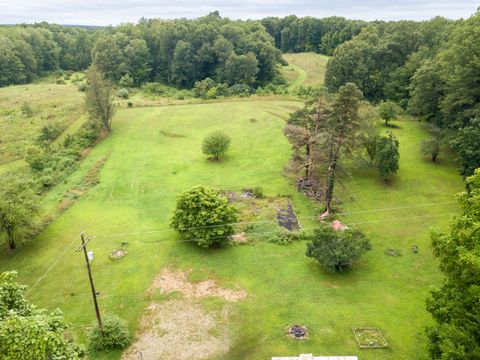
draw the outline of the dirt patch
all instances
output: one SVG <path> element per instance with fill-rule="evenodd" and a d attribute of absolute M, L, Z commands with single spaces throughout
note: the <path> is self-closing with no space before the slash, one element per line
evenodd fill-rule
<path fill-rule="evenodd" d="M 201 305 L 186 299 L 178 299 L 159 304 L 151 304 L 141 321 L 138 338 L 122 356 L 122 360 L 137 360 L 141 358 L 145 360 L 171 359 L 180 360 L 201 360 L 224 354 L 228 351 L 230 344 L 228 330 L 225 325 L 229 313 L 224 309 L 221 313 L 216 315 L 205 311 Z"/>
<path fill-rule="evenodd" d="M 170 132 L 163 130 L 161 130 L 160 133 L 165 136 L 167 137 L 174 138 L 184 138 L 187 136 L 180 134 L 178 134 Z"/>
<path fill-rule="evenodd" d="M 248 295 L 243 289 L 227 289 L 219 287 L 214 280 L 208 280 L 197 283 L 189 282 L 187 278 L 188 273 L 180 270 L 174 271 L 167 268 L 164 268 L 158 276 L 154 280 L 152 285 L 148 291 L 149 294 L 153 294 L 158 288 L 162 294 L 168 294 L 176 291 L 182 293 L 185 298 L 190 299 L 194 298 L 213 297 L 221 298 L 230 302 L 235 302 L 243 299 Z"/>
<path fill-rule="evenodd" d="M 285 208 L 281 208 L 277 209 L 277 221 L 279 225 L 291 231 L 300 229 L 300 225 L 292 206 L 291 202 L 290 201 L 285 210 Z"/>
<path fill-rule="evenodd" d="M 91 187 L 99 183 L 99 173 L 102 168 L 107 160 L 107 156 L 104 156 L 95 162 L 95 163 L 90 169 L 86 175 L 84 181 L 85 186 L 87 187 Z"/>
<path fill-rule="evenodd" d="M 122 258 L 128 254 L 128 253 L 126 250 L 122 249 L 114 249 L 110 254 L 110 258 L 113 260 L 118 260 Z"/>
<path fill-rule="evenodd" d="M 333 220 L 332 222 L 332 226 L 333 230 L 338 231 L 343 231 L 347 229 L 348 227 L 345 225 L 339 220 Z"/>
<path fill-rule="evenodd" d="M 306 327 L 301 325 L 292 325 L 287 331 L 287 335 L 292 338 L 295 339 L 300 340 L 307 339 L 308 337 L 308 332 Z"/>
<path fill-rule="evenodd" d="M 231 236 L 231 238 L 234 243 L 240 244 L 244 244 L 248 243 L 248 239 L 246 233 L 244 232 L 240 232 L 242 233 L 235 234 Z"/>

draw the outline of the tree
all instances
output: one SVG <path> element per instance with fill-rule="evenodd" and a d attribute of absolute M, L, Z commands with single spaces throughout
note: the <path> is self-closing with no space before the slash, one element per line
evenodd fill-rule
<path fill-rule="evenodd" d="M 378 146 L 378 142 L 380 137 L 379 132 L 374 119 L 373 118 L 369 118 L 362 122 L 359 139 L 367 154 L 370 161 L 370 164 L 374 164 L 376 158 Z"/>
<path fill-rule="evenodd" d="M 174 213 L 171 224 L 174 229 L 179 232 L 184 240 L 193 241 L 202 247 L 208 247 L 214 244 L 222 245 L 229 242 L 229 236 L 233 234 L 235 229 L 233 224 L 237 221 L 236 210 L 233 206 L 229 205 L 227 198 L 221 195 L 215 190 L 208 187 L 196 186 L 178 196 Z"/>
<path fill-rule="evenodd" d="M 328 169 L 327 173 L 325 201 L 326 205 L 325 214 L 331 213 L 331 203 L 333 198 L 336 170 L 340 156 L 342 151 L 351 151 L 355 145 L 356 133 L 360 125 L 359 120 L 358 112 L 363 95 L 356 85 L 352 83 L 347 83 L 341 87 L 336 95 L 332 105 L 332 113 L 326 120 L 323 125 L 323 131 L 328 159 Z"/>
<path fill-rule="evenodd" d="M 443 284 L 441 288 L 431 292 L 431 296 L 427 301 L 427 309 L 432 315 L 436 324 L 428 329 L 430 359 L 447 359 L 451 360 L 472 359 L 479 359 L 480 353 L 480 309 L 478 305 L 480 301 L 479 285 L 480 281 L 480 233 L 479 229 L 480 219 L 480 169 L 477 169 L 474 174 L 466 179 L 467 190 L 457 196 L 461 212 L 451 219 L 449 232 L 444 232 L 437 230 L 432 230 L 430 234 L 435 257 L 439 260 L 441 270 L 444 276 Z"/>
<path fill-rule="evenodd" d="M 361 231 L 357 229 L 353 230 L 349 229 L 335 231 L 330 225 L 322 225 L 320 228 L 315 230 L 312 242 L 307 245 L 307 249 L 306 256 L 314 258 L 322 264 L 327 270 L 341 272 L 352 267 L 353 262 L 359 260 L 362 255 L 371 249 L 371 245 L 369 241 Z"/>
<path fill-rule="evenodd" d="M 460 174 L 465 177 L 472 175 L 476 169 L 480 167 L 480 117 L 471 120 L 468 125 L 458 130 L 452 142 L 453 147 L 456 149 L 460 163 Z"/>
<path fill-rule="evenodd" d="M 429 138 L 422 140 L 421 145 L 421 152 L 426 156 L 430 156 L 432 161 L 435 162 L 442 149 L 444 145 L 444 137 L 445 139 L 444 132 L 439 128 L 431 126 L 431 134 L 432 134 Z"/>
<path fill-rule="evenodd" d="M 89 69 L 86 77 L 87 83 L 85 103 L 89 114 L 92 120 L 100 121 L 105 131 L 111 133 L 111 124 L 114 112 L 114 106 L 115 92 L 112 84 L 107 80 L 105 78 L 102 72 L 93 64 Z"/>
<path fill-rule="evenodd" d="M 0 186 L 0 233 L 5 233 L 8 241 L 9 248 L 12 250 L 16 249 L 18 242 L 25 240 L 34 234 L 36 228 L 34 220 L 40 209 L 37 203 L 38 199 L 33 191 L 34 187 L 33 183 L 30 179 L 22 178 L 15 176 L 3 176 Z"/>
<path fill-rule="evenodd" d="M 389 121 L 394 120 L 397 115 L 396 104 L 390 101 L 382 101 L 378 107 L 378 112 L 380 116 L 385 122 L 385 126 L 388 126 Z"/>
<path fill-rule="evenodd" d="M 376 165 L 380 176 L 385 182 L 389 182 L 394 174 L 398 171 L 399 167 L 399 143 L 395 136 L 390 132 L 387 135 L 380 138 L 377 143 Z"/>
<path fill-rule="evenodd" d="M 59 310 L 49 313 L 44 310 L 37 309 L 28 302 L 25 297 L 26 287 L 15 282 L 16 272 L 5 272 L 0 274 L 0 355 L 5 359 L 28 360 L 33 359 L 40 360 L 63 359 L 76 360 L 83 357 L 84 352 L 81 348 L 65 338 L 64 334 L 67 327 Z"/>
<path fill-rule="evenodd" d="M 202 145 L 202 151 L 205 155 L 212 156 L 214 160 L 219 160 L 219 157 L 223 155 L 227 151 L 231 141 L 230 140 L 229 136 L 224 133 L 220 131 L 217 131 L 204 138 Z"/>

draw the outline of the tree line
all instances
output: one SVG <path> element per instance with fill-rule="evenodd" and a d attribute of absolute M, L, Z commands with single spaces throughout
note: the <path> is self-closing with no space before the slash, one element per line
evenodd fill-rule
<path fill-rule="evenodd" d="M 96 35 L 95 31 L 74 27 L 68 27 L 44 23 L 34 25 L 0 26 L 0 86 L 28 83 L 43 75 L 60 69 L 65 70 L 80 70 L 85 69 L 91 64 L 91 53 Z"/>
<path fill-rule="evenodd" d="M 310 52 L 321 53 L 327 55 L 332 55 L 336 47 L 360 33 L 361 29 L 368 25 L 368 22 L 359 20 L 351 20 L 340 17 L 333 17 L 321 18 L 307 17 L 299 18 L 294 15 L 281 18 L 275 17 L 268 17 L 261 20 L 263 25 L 270 35 L 274 38 L 275 46 L 285 53 Z"/>
<path fill-rule="evenodd" d="M 336 48 L 327 66 L 326 77 L 326 85 L 330 91 L 334 91 L 348 81 L 353 82 L 359 86 L 366 98 L 374 102 L 385 100 L 394 101 L 408 112 L 449 133 L 448 142 L 456 151 L 459 157 L 461 174 L 465 177 L 472 175 L 475 169 L 480 167 L 480 101 L 480 89 L 478 85 L 480 78 L 480 67 L 478 60 L 480 53 L 480 13 L 476 12 L 470 19 L 455 21 L 437 18 L 424 22 L 402 21 L 386 23 L 372 24 L 362 29 L 360 34 Z"/>

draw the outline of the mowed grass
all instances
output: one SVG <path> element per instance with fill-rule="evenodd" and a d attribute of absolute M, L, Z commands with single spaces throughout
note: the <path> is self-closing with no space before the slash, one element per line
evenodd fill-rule
<path fill-rule="evenodd" d="M 327 62 L 328 62 L 328 56 L 312 53 L 296 53 L 294 54 L 283 54 L 283 58 L 288 61 L 289 66 L 280 68 L 282 75 L 286 78 L 288 86 L 293 89 L 294 89 L 300 86 L 320 86 L 324 84 L 324 80 Z"/>
<path fill-rule="evenodd" d="M 43 126 L 54 123 L 65 129 L 81 117 L 83 110 L 83 93 L 79 92 L 76 86 L 70 84 L 62 85 L 45 82 L 40 83 L 0 88 L 0 172 L 2 165 L 22 158 L 27 147 L 35 142 L 40 133 Z M 21 108 L 24 103 L 29 104 L 33 111 L 33 117 L 28 117 L 22 114 Z"/>
<path fill-rule="evenodd" d="M 425 299 L 430 289 L 440 283 L 441 278 L 429 247 L 428 231 L 431 226 L 445 227 L 450 214 L 456 211 L 453 195 L 462 189 L 462 182 L 450 160 L 434 164 L 418 155 L 419 141 L 427 135 L 419 122 L 408 121 L 396 122 L 401 127 L 393 130 L 400 140 L 401 159 L 399 175 L 391 185 L 384 185 L 372 169 L 352 164 L 351 178 L 337 184 L 337 195 L 342 201 L 342 218 L 345 223 L 359 226 L 371 239 L 374 248 L 348 273 L 332 274 L 325 271 L 314 261 L 305 256 L 305 241 L 283 246 L 268 243 L 204 250 L 181 240 L 168 226 L 174 208 L 176 195 L 194 185 L 199 184 L 230 190 L 261 186 L 267 196 L 291 194 L 296 212 L 307 232 L 314 227 L 314 205 L 297 191 L 282 174 L 282 168 L 289 160 L 291 149 L 283 134 L 285 116 L 302 105 L 298 102 L 272 101 L 254 101 L 123 109 L 115 117 L 113 134 L 95 148 L 72 178 L 78 180 L 101 156 L 109 156 L 100 176 L 100 182 L 46 229 L 41 235 L 13 256 L 2 253 L 0 269 L 18 269 L 21 282 L 32 285 L 41 280 L 28 295 L 40 307 L 62 308 L 67 319 L 73 323 L 75 333 L 83 342 L 86 328 L 95 318 L 82 254 L 75 252 L 81 230 L 97 236 L 88 246 L 96 255 L 92 266 L 102 312 L 114 312 L 127 320 L 132 330 L 136 329 L 140 315 L 149 302 L 144 292 L 164 266 L 192 269 L 196 279 L 215 279 L 222 287 L 240 286 L 248 292 L 248 298 L 236 304 L 230 323 L 232 345 L 229 353 L 220 355 L 218 359 L 268 359 L 272 356 L 311 353 L 322 355 L 358 355 L 360 359 L 424 359 L 426 354 L 424 327 L 432 321 L 425 309 Z M 201 143 L 205 134 L 221 129 L 232 137 L 232 146 L 226 157 L 217 163 L 207 161 L 201 151 Z M 351 328 L 365 326 L 380 327 L 390 345 L 387 350 L 358 350 Z M 298 342 L 285 338 L 286 327 L 293 324 L 306 325 L 310 332 L 309 340 Z M 123 241 L 128 241 L 128 256 L 113 263 L 109 258 L 110 251 L 120 247 Z M 385 248 L 398 248 L 404 253 L 395 259 L 384 254 Z M 120 351 L 94 357 L 98 359 L 119 359 Z M 416 243 L 421 251 L 414 255 L 409 248 Z"/>

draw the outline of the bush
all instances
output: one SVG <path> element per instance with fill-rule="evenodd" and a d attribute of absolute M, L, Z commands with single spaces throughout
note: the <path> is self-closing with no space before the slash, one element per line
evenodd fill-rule
<path fill-rule="evenodd" d="M 228 95 L 231 96 L 247 97 L 251 94 L 252 90 L 251 87 L 245 84 L 236 84 L 228 88 Z"/>
<path fill-rule="evenodd" d="M 143 87 L 143 92 L 148 95 L 152 96 L 165 95 L 169 93 L 169 87 L 157 82 L 149 82 L 151 83 L 146 83 Z"/>
<path fill-rule="evenodd" d="M 203 80 L 202 80 L 195 82 L 194 88 L 194 92 L 195 96 L 201 98 L 206 99 L 210 96 L 208 94 L 211 89 L 215 88 L 216 84 L 215 81 L 208 77 Z"/>
<path fill-rule="evenodd" d="M 208 187 L 196 186 L 178 196 L 176 204 L 176 208 L 171 222 L 171 226 L 180 233 L 183 239 L 194 241 L 199 245 L 203 247 L 208 247 L 214 244 L 222 245 L 229 242 L 229 236 L 234 233 L 234 227 L 233 223 L 237 222 L 236 210 L 233 206 L 229 205 L 227 198 L 221 195 L 215 190 Z"/>
<path fill-rule="evenodd" d="M 264 197 L 263 190 L 261 187 L 256 187 L 254 188 L 253 189 L 253 194 L 255 198 L 259 198 L 260 199 Z"/>
<path fill-rule="evenodd" d="M 224 154 L 227 150 L 231 142 L 229 136 L 224 133 L 220 131 L 218 131 L 209 135 L 203 140 L 202 147 L 202 152 L 207 155 L 212 156 L 214 160 L 218 160 L 220 156 Z"/>
<path fill-rule="evenodd" d="M 127 75 L 122 76 L 119 81 L 119 86 L 123 87 L 124 88 L 129 88 L 133 87 L 134 83 L 132 78 L 131 78 L 129 74 L 125 74 Z"/>
<path fill-rule="evenodd" d="M 114 315 L 108 315 L 103 318 L 103 334 L 96 323 L 88 335 L 89 344 L 90 350 L 99 351 L 108 350 L 118 348 L 125 348 L 130 343 L 131 339 L 127 327 L 124 322 Z"/>
<path fill-rule="evenodd" d="M 34 115 L 34 111 L 30 104 L 26 102 L 24 102 L 21 107 L 21 111 L 24 116 L 27 117 L 31 117 Z"/>
<path fill-rule="evenodd" d="M 86 83 L 85 82 L 81 82 L 78 86 L 78 90 L 82 92 L 85 92 L 87 87 Z"/>
<path fill-rule="evenodd" d="M 306 235 L 302 232 L 294 231 L 290 231 L 277 225 L 278 224 L 264 222 L 262 223 L 257 223 L 248 225 L 246 229 L 246 233 L 248 238 L 254 241 L 264 242 L 268 242 L 280 245 L 287 245 L 291 243 L 302 239 L 306 239 Z"/>
<path fill-rule="evenodd" d="M 340 272 L 351 267 L 353 262 L 359 259 L 363 254 L 371 249 L 371 245 L 369 241 L 361 231 L 348 229 L 335 231 L 331 225 L 324 225 L 319 229 L 315 230 L 312 242 L 307 245 L 307 249 L 306 256 L 311 257 L 319 261 L 324 267 L 330 271 L 336 271 Z"/>
<path fill-rule="evenodd" d="M 126 88 L 122 88 L 120 89 L 116 92 L 116 96 L 120 98 L 127 99 L 129 98 L 129 92 Z"/>
<path fill-rule="evenodd" d="M 127 103 L 127 107 L 132 108 L 133 106 L 133 102 L 132 101 L 128 101 Z"/>
<path fill-rule="evenodd" d="M 67 83 L 62 79 L 57 79 L 56 82 L 56 84 L 62 84 L 62 85 Z"/>

